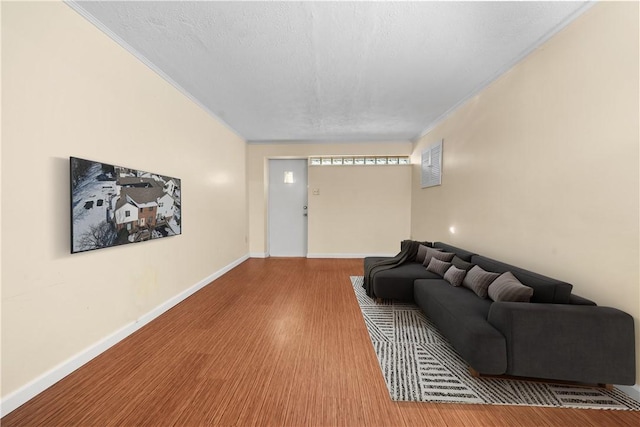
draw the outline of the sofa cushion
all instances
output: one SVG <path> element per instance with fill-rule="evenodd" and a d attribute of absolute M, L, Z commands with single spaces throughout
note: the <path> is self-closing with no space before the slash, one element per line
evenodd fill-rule
<path fill-rule="evenodd" d="M 455 255 L 454 253 L 442 252 L 441 250 L 433 248 L 426 248 L 426 255 L 423 264 L 426 268 L 427 267 L 432 257 L 442 261 L 450 262 Z"/>
<path fill-rule="evenodd" d="M 411 242 L 416 242 L 420 245 L 427 247 L 432 247 L 434 243 L 426 241 L 420 242 L 422 241 L 406 240 L 402 240 L 401 243 L 400 248 L 401 246 L 401 252 L 404 251 L 407 246 L 408 245 L 413 243 Z M 415 261 L 415 259 L 413 260 L 409 260 L 411 261 Z M 417 255 L 416 253 L 416 257 L 417 259 Z"/>
<path fill-rule="evenodd" d="M 480 373 L 491 375 L 503 374 L 507 368 L 507 362 L 506 341 L 503 335 L 487 321 L 487 316 L 493 302 L 487 299 L 480 299 L 473 292 L 461 287 L 453 287 L 443 279 L 415 280 L 414 289 L 414 298 L 417 304 L 453 346 L 467 363 Z"/>
<path fill-rule="evenodd" d="M 439 248 L 446 252 L 450 252 L 454 253 L 461 259 L 465 261 L 470 262 L 473 255 L 475 255 L 474 253 L 454 246 L 452 246 L 442 242 L 436 242 L 432 244 L 434 248 Z"/>
<path fill-rule="evenodd" d="M 454 256 L 451 262 L 451 263 L 459 269 L 461 269 L 465 271 L 465 272 L 470 270 L 473 266 L 473 264 L 469 262 L 463 260 L 456 255 L 457 256 Z"/>
<path fill-rule="evenodd" d="M 413 284 L 415 279 L 441 278 L 436 273 L 430 272 L 420 263 L 410 262 L 395 268 L 381 271 L 374 275 L 372 286 L 376 296 L 385 299 L 395 299 L 403 301 L 413 301 Z"/>
<path fill-rule="evenodd" d="M 462 285 L 463 280 L 467 273 L 464 269 L 460 269 L 453 265 L 444 273 L 444 280 L 451 284 L 453 286 L 457 287 Z"/>
<path fill-rule="evenodd" d="M 524 285 L 533 288 L 533 295 L 530 301 L 534 303 L 553 303 L 568 304 L 570 300 L 572 285 L 568 283 L 541 275 L 530 271 L 478 255 L 473 255 L 471 262 L 478 265 L 486 270 L 499 273 L 503 273 L 510 270 L 516 278 Z"/>
<path fill-rule="evenodd" d="M 500 276 L 498 273 L 488 272 L 477 266 L 473 266 L 467 273 L 463 281 L 462 286 L 471 290 L 478 296 L 482 298 L 486 298 L 488 289 L 492 282 Z"/>
<path fill-rule="evenodd" d="M 422 244 L 420 244 L 416 255 L 415 262 L 423 263 L 427 254 L 427 248 L 429 247 Z"/>
<path fill-rule="evenodd" d="M 505 272 L 492 282 L 488 289 L 488 296 L 494 301 L 517 302 L 529 302 L 531 297 L 533 294 L 533 289 L 524 285 L 510 272 Z"/>
<path fill-rule="evenodd" d="M 442 277 L 449 268 L 451 265 L 451 263 L 439 260 L 434 257 L 432 257 L 427 267 L 427 270 L 435 273 Z"/>

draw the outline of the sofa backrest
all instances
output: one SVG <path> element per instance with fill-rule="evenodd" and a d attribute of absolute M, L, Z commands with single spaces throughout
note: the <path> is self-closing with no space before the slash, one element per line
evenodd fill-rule
<path fill-rule="evenodd" d="M 470 262 L 473 255 L 475 255 L 474 253 L 463 249 L 452 246 L 442 242 L 434 242 L 433 247 L 442 249 L 445 252 L 454 253 L 460 258 L 465 261 Z"/>
<path fill-rule="evenodd" d="M 571 284 L 551 278 L 517 267 L 475 254 L 470 261 L 487 271 L 502 273 L 509 271 L 522 283 L 527 286 L 532 287 L 534 292 L 530 302 L 537 303 L 553 303 L 566 304 L 570 303 L 570 299 L 572 288 Z"/>

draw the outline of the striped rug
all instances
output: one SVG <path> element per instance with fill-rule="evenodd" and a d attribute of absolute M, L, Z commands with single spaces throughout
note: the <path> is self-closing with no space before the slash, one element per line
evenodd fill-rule
<path fill-rule="evenodd" d="M 517 405 L 598 409 L 640 410 L 640 402 L 636 401 L 618 389 L 608 390 L 598 388 L 578 387 L 548 383 L 490 378 L 475 378 L 470 375 L 466 364 L 416 305 L 387 300 L 379 304 L 368 297 L 362 287 L 363 276 L 352 276 L 351 281 L 392 400 L 401 401 L 445 402 L 480 404 Z"/>

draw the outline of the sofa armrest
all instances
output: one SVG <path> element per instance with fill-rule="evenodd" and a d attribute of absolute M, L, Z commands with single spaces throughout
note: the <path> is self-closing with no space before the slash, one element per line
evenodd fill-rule
<path fill-rule="evenodd" d="M 613 308 L 584 305 L 495 302 L 491 305 L 487 320 L 505 336 L 507 344 L 507 355 L 508 361 L 507 374 L 519 376 L 553 379 L 589 383 L 618 384 L 634 385 L 635 381 L 635 340 L 633 319 L 629 314 Z"/>
<path fill-rule="evenodd" d="M 583 297 L 573 294 L 571 294 L 569 300 L 569 304 L 576 305 L 583 305 L 594 306 L 598 305 L 595 302 Z"/>

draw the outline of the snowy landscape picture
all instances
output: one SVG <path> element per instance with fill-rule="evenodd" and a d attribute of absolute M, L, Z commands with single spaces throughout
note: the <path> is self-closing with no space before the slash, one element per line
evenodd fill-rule
<path fill-rule="evenodd" d="M 181 234 L 181 184 L 180 179 L 118 166 L 72 157 L 70 162 L 71 196 L 71 253 L 81 252 Z"/>

